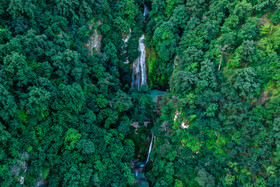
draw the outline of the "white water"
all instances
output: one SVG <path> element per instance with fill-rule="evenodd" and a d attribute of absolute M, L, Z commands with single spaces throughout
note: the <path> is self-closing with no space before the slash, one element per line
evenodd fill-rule
<path fill-rule="evenodd" d="M 149 12 L 147 6 L 145 4 L 144 9 L 144 11 L 143 16 L 146 17 L 147 16 Z"/>
<path fill-rule="evenodd" d="M 144 41 L 145 37 L 143 34 L 139 40 L 139 45 L 138 49 L 141 54 L 140 55 L 133 63 L 132 81 L 132 87 L 140 88 L 140 86 L 148 84 L 147 83 L 146 66 L 146 54 L 145 45 Z"/>
<path fill-rule="evenodd" d="M 144 39 L 145 39 L 145 35 L 143 34 L 139 40 L 139 45 L 138 49 L 141 54 L 140 55 L 133 63 L 132 81 L 131 86 L 139 89 L 141 87 L 139 86 L 145 85 L 147 84 L 147 80 L 146 65 L 146 53 Z M 143 14 L 144 18 L 148 15 L 148 10 L 146 6 L 144 6 L 144 10 Z"/>

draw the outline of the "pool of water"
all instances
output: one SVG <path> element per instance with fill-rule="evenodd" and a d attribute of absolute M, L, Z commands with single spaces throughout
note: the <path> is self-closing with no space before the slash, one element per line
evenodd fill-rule
<path fill-rule="evenodd" d="M 166 92 L 158 90 L 151 90 L 151 96 L 154 102 L 158 101 L 157 100 L 157 97 L 160 96 L 162 96 L 166 94 Z"/>

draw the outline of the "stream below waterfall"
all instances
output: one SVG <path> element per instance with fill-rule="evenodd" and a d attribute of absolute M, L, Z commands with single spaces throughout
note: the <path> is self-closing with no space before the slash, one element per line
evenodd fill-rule
<path fill-rule="evenodd" d="M 147 79 L 146 58 L 146 52 L 144 40 L 145 40 L 145 36 L 144 34 L 139 38 L 139 42 L 138 51 L 140 52 L 140 56 L 136 59 L 133 61 L 132 70 L 132 78 L 131 87 L 133 88 L 137 88 L 139 91 L 140 86 L 146 85 L 147 83 Z M 149 183 L 146 181 L 145 176 L 143 170 L 145 166 L 148 162 L 149 160 L 149 156 L 152 149 L 152 144 L 154 136 L 152 133 L 152 138 L 150 144 L 148 153 L 145 161 L 139 161 L 135 163 L 134 161 L 133 166 L 133 170 L 136 178 L 135 182 L 139 184 L 139 186 L 149 186 Z M 144 20 L 148 13 L 148 9 L 144 4 L 144 10 L 143 14 L 144 18 Z"/>

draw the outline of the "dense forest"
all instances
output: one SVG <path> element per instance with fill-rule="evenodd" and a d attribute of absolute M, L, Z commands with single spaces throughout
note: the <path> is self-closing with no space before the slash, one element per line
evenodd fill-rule
<path fill-rule="evenodd" d="M 145 176 L 150 186 L 200 186 L 204 187 L 221 186 L 280 186 L 280 1 L 276 0 L 21 0 L 0 0 L 0 178 L 0 186 L 139 186 L 131 166 L 133 162 L 145 159 L 152 132 L 155 137 L 150 159 L 145 168 Z M 139 88 L 132 86 L 134 62 L 140 55 L 139 46 L 139 38 L 145 34 L 147 83 Z M 151 90 L 165 91 L 165 95 L 154 101 Z M 148 9 L 148 13 L 143 15 L 144 9 Z M 135 130 L 135 121 L 138 126 Z"/>

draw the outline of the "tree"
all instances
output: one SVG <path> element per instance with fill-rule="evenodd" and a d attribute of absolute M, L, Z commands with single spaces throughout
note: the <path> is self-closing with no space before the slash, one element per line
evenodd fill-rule
<path fill-rule="evenodd" d="M 157 49 L 161 58 L 165 61 L 167 61 L 171 59 L 174 54 L 178 36 L 174 27 L 173 23 L 169 21 L 170 22 L 164 22 L 155 30 L 153 38 L 153 41 L 157 42 Z"/>
<path fill-rule="evenodd" d="M 116 96 L 114 100 L 113 101 L 113 105 L 114 109 L 118 110 L 120 112 L 128 111 L 132 106 L 131 98 L 125 93 L 123 91 L 119 90 L 116 94 Z"/>
<path fill-rule="evenodd" d="M 180 6 L 176 6 L 174 10 L 173 14 L 171 18 L 171 20 L 176 26 L 180 26 L 182 28 L 184 27 L 184 23 L 185 25 L 188 19 L 189 19 L 189 15 L 187 13 L 185 5 L 178 5 Z"/>
<path fill-rule="evenodd" d="M 196 180 L 200 186 L 205 187 L 210 187 L 215 186 L 215 184 L 213 176 L 207 172 L 204 168 L 200 168 L 202 169 L 199 169 L 197 175 Z"/>
<path fill-rule="evenodd" d="M 4 83 L 5 84 L 12 86 L 22 87 L 26 86 L 35 78 L 35 74 L 32 70 L 32 68 L 28 66 L 26 59 L 26 57 L 15 52 L 10 55 L 7 55 L 4 59 L 4 64 L 1 70 L 1 72 L 2 76 L 6 76 L 1 79 L 5 80 Z"/>
<path fill-rule="evenodd" d="M 70 150 L 74 148 L 81 137 L 81 135 L 76 129 L 70 128 L 66 133 L 64 142 L 65 144 L 65 148 Z M 84 140 L 78 144 L 77 147 L 82 148 L 81 145 L 82 147 L 81 143 L 83 144 L 85 140 Z"/>
<path fill-rule="evenodd" d="M 95 148 L 94 143 L 87 139 L 82 139 L 80 140 L 79 140 L 76 146 L 83 154 L 91 154 L 95 152 Z"/>
<path fill-rule="evenodd" d="M 174 93 L 179 94 L 186 94 L 193 89 L 193 87 L 197 81 L 196 73 L 195 75 L 194 73 L 187 71 L 177 71 L 172 77 L 170 82 L 171 88 L 174 92 Z"/>
<path fill-rule="evenodd" d="M 84 103 L 85 99 L 81 86 L 78 84 L 75 83 L 71 85 L 65 85 L 61 84 L 60 86 L 59 95 L 58 94 L 59 99 L 53 104 L 53 109 L 60 110 L 60 111 L 72 113 L 72 112 L 77 114 L 78 113 L 80 112 Z"/>
<path fill-rule="evenodd" d="M 252 98 L 256 91 L 259 87 L 259 85 L 256 81 L 256 74 L 253 68 L 243 68 L 245 69 L 237 70 L 235 72 L 236 74 L 234 78 L 233 79 L 233 87 L 238 91 L 240 96 L 245 97 Z"/>
<path fill-rule="evenodd" d="M 14 98 L 3 85 L 0 85 L 0 104 L 1 108 L 0 112 L 0 116 L 4 121 L 9 122 L 9 120 L 10 120 L 16 117 L 18 108 Z"/>

